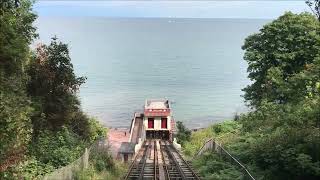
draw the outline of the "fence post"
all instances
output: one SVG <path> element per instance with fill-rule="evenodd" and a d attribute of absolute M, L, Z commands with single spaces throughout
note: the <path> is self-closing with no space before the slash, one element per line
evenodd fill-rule
<path fill-rule="evenodd" d="M 83 167 L 82 165 L 83 169 L 87 169 L 88 168 L 89 154 L 88 150 L 89 149 L 85 148 L 85 154 L 84 152 L 82 163 L 83 161 Z"/>

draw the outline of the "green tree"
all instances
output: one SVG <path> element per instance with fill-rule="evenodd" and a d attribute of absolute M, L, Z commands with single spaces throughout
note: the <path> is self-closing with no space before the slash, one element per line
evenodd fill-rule
<path fill-rule="evenodd" d="M 5 0 L 0 2 L 0 179 L 36 179 L 58 167 L 66 165 L 78 158 L 82 152 L 84 147 L 88 145 L 105 134 L 105 129 L 96 120 L 88 118 L 80 109 L 80 102 L 77 97 L 76 94 L 81 84 L 85 82 L 85 77 L 78 77 L 75 75 L 69 54 L 68 46 L 54 38 L 50 45 L 40 45 L 35 53 L 31 52 L 29 46 L 34 38 L 37 37 L 36 28 L 32 25 L 37 16 L 32 11 L 32 0 Z"/>
<path fill-rule="evenodd" d="M 0 2 L 0 64 L 0 71 L 10 75 L 15 74 L 22 73 L 29 57 L 29 45 L 36 36 L 37 38 L 36 29 L 33 24 L 37 16 L 32 12 L 32 5 L 31 1 L 27 0 L 21 0 L 19 4 L 16 8 L 15 3 L 17 3 L 13 0 L 6 0 Z"/>
<path fill-rule="evenodd" d="M 320 22 L 320 0 L 307 0 L 305 1 L 308 6 L 309 6 L 311 10 L 314 14 L 314 16 L 315 14 Z"/>
<path fill-rule="evenodd" d="M 259 32 L 248 37 L 245 41 L 243 48 L 246 52 L 244 58 L 249 64 L 248 70 L 249 78 L 254 82 L 245 88 L 245 100 L 253 107 L 253 111 L 241 115 L 239 121 L 239 132 L 228 133 L 220 128 L 226 126 L 226 121 L 221 125 L 214 125 L 212 135 L 221 138 L 225 148 L 242 162 L 248 165 L 257 179 L 311 179 L 319 179 L 320 175 L 320 107 L 320 23 L 313 15 L 306 13 L 299 14 L 285 13 L 285 14 L 262 28 Z M 204 156 L 199 169 L 203 176 L 209 179 L 229 178 L 233 171 L 226 166 L 227 162 L 220 162 L 218 167 L 222 168 L 222 172 L 226 172 L 227 177 L 222 174 L 209 177 L 217 168 L 209 169 L 209 163 L 213 168 L 215 165 L 210 163 L 219 160 L 217 157 L 211 156 L 209 160 Z"/>
<path fill-rule="evenodd" d="M 74 74 L 73 65 L 72 65 L 67 44 L 65 44 L 57 40 L 57 38 L 53 38 L 50 45 L 41 45 L 37 48 L 35 60 L 31 62 L 27 73 L 30 75 L 30 80 L 28 84 L 28 93 L 32 96 L 36 106 L 37 106 L 38 113 L 33 119 L 34 130 L 38 133 L 38 130 L 45 128 L 45 129 L 58 130 L 64 125 L 70 123 L 76 112 L 81 111 L 79 110 L 80 103 L 75 93 L 77 92 L 81 84 L 85 82 L 85 77 L 78 77 Z"/>
<path fill-rule="evenodd" d="M 185 127 L 185 126 L 181 121 L 177 121 L 176 123 L 177 125 L 177 129 L 178 131 L 176 136 L 178 141 L 178 143 L 181 143 L 179 144 L 184 145 L 184 142 L 189 141 L 191 136 L 191 131 Z"/>
<path fill-rule="evenodd" d="M 251 105 L 255 107 L 259 106 L 263 100 L 280 104 L 298 100 L 305 97 L 308 91 L 308 86 L 304 83 L 297 82 L 291 79 L 297 80 L 295 75 L 307 70 L 320 56 L 320 24 L 315 17 L 307 13 L 298 14 L 298 15 L 288 12 L 272 22 L 264 26 L 259 33 L 254 34 L 245 39 L 245 43 L 242 47 L 245 51 L 244 59 L 248 62 L 248 69 L 249 77 L 254 83 L 243 89 L 245 92 L 244 99 Z M 293 82 L 301 85 L 298 95 L 293 87 Z M 311 82 L 313 89 L 317 82 Z"/>
<path fill-rule="evenodd" d="M 29 46 L 30 42 L 37 36 L 33 23 L 37 16 L 31 10 L 32 3 L 28 0 L 23 0 L 19 2 L 12 0 L 0 1 L 0 172 L 6 170 L 9 166 L 14 166 L 23 159 L 27 145 L 31 138 L 32 129 L 31 124 L 30 115 L 33 110 L 30 105 L 30 100 L 27 96 L 25 90 L 27 77 L 24 70 L 29 58 L 30 51 Z"/>
<path fill-rule="evenodd" d="M 320 120 L 320 113 L 319 109 L 320 101 L 320 22 L 312 15 L 307 13 L 297 14 L 287 13 L 274 21 L 264 26 L 259 33 L 249 36 L 246 40 L 243 49 L 246 50 L 244 59 L 248 62 L 249 66 L 248 70 L 250 79 L 253 80 L 253 84 L 248 86 L 244 89 L 245 93 L 245 98 L 256 110 L 242 116 L 240 121 L 243 125 L 243 132 L 253 134 L 256 138 L 247 156 L 242 157 L 245 162 L 249 159 L 260 168 L 267 170 L 263 173 L 265 178 L 270 179 L 317 179 L 320 174 L 319 160 L 320 140 L 319 130 Z"/>

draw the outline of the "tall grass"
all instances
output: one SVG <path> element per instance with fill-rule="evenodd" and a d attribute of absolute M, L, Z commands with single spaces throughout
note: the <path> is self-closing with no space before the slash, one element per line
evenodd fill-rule
<path fill-rule="evenodd" d="M 183 150 L 184 155 L 189 159 L 193 157 L 199 150 L 207 140 L 212 139 L 214 139 L 223 144 L 232 142 L 236 140 L 239 136 L 238 135 L 242 126 L 236 121 L 229 120 L 224 122 L 217 124 L 212 125 L 209 127 L 192 133 L 190 141 L 184 143 Z"/>

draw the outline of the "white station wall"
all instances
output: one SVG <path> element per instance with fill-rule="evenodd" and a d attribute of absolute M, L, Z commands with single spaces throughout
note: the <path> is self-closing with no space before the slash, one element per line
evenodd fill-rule
<path fill-rule="evenodd" d="M 164 117 L 151 117 L 145 116 L 144 119 L 143 123 L 145 128 L 145 130 L 170 130 L 171 128 L 171 116 L 167 116 L 166 119 L 167 117 L 167 127 L 166 129 L 162 129 L 161 126 L 161 118 L 166 118 Z M 154 128 L 148 128 L 148 118 L 154 118 Z"/>

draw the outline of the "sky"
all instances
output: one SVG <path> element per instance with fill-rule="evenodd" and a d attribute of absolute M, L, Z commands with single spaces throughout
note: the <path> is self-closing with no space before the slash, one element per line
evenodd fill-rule
<path fill-rule="evenodd" d="M 305 4 L 303 0 L 290 1 L 288 0 L 282 1 L 274 0 L 264 1 L 266 0 L 246 1 L 237 0 L 233 1 L 229 0 L 203 1 L 185 1 L 181 0 L 177 1 L 131 1 L 112 1 L 108 0 L 92 1 L 85 1 L 83 0 L 79 1 L 73 0 L 65 1 L 41 0 L 35 3 L 34 9 L 40 17 L 48 16 L 95 17 L 117 17 L 148 18 L 152 17 L 163 18 L 163 17 L 170 18 L 239 18 L 262 19 L 273 19 L 281 15 L 286 11 L 291 11 L 297 13 L 310 10 Z"/>

